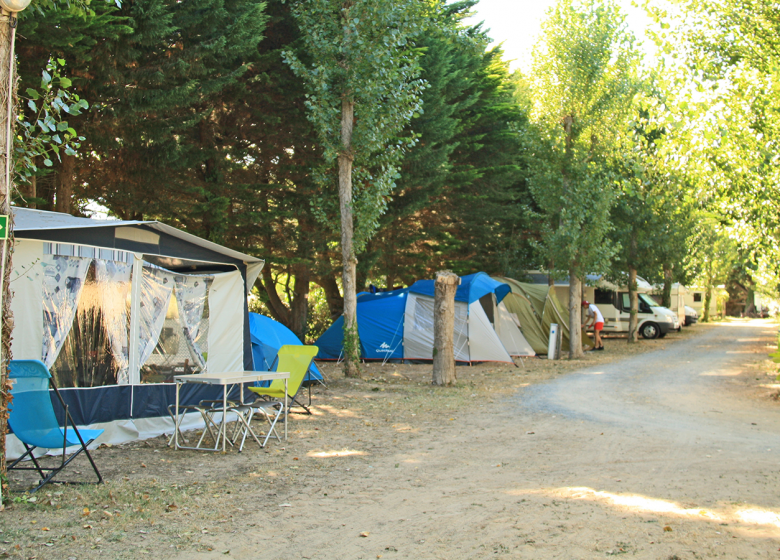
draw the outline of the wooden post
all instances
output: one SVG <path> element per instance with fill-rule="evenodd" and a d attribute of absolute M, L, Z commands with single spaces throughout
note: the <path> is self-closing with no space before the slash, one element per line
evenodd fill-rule
<path fill-rule="evenodd" d="M 434 321 L 433 377 L 432 384 L 442 386 L 452 386 L 456 381 L 454 346 L 455 297 L 460 278 L 449 270 L 437 272 L 435 280 Z"/>

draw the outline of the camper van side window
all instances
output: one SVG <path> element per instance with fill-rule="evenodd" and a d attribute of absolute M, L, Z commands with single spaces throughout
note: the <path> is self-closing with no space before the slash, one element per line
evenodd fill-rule
<path fill-rule="evenodd" d="M 698 303 L 702 301 L 702 293 L 698 292 L 693 294 L 693 301 Z"/>
<path fill-rule="evenodd" d="M 599 289 L 597 288 L 594 295 L 594 302 L 596 305 L 601 304 L 612 305 L 614 302 L 614 292 L 610 290 Z"/>

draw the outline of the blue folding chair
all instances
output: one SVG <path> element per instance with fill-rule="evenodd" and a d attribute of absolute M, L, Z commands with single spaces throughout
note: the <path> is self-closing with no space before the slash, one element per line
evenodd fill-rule
<path fill-rule="evenodd" d="M 38 360 L 12 360 L 9 365 L 10 372 L 9 377 L 14 381 L 11 393 L 13 397 L 8 421 L 16 437 L 24 444 L 26 452 L 6 468 L 10 470 L 36 470 L 42 478 L 41 482 L 32 492 L 36 491 L 49 482 L 75 458 L 83 451 L 88 458 L 98 478 L 97 484 L 104 482 L 88 450 L 87 446 L 103 433 L 103 430 L 78 430 L 46 366 Z M 36 448 L 58 449 L 62 447 L 61 463 L 46 473 L 33 453 Z M 49 390 L 50 386 L 65 411 L 65 427 L 61 428 L 56 417 Z M 29 455 L 35 467 L 24 467 L 16 466 Z M 66 459 L 66 447 L 79 446 L 78 450 Z"/>

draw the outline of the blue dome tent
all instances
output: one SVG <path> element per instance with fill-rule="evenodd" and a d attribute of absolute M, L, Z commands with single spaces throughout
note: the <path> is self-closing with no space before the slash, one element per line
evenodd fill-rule
<path fill-rule="evenodd" d="M 302 345 L 301 341 L 289 328 L 270 318 L 256 313 L 249 313 L 249 327 L 255 371 L 270 371 L 274 365 L 278 350 L 285 344 Z M 303 383 L 318 381 L 322 383 L 323 377 L 316 365 L 312 362 Z"/>
<path fill-rule="evenodd" d="M 407 288 L 386 292 L 357 294 L 357 318 L 362 358 L 369 360 L 412 359 L 432 360 L 433 346 L 433 318 L 434 280 L 421 280 Z M 496 281 L 483 272 L 461 277 L 461 284 L 456 292 L 455 345 L 455 357 L 458 362 L 487 361 L 512 362 L 512 356 L 533 356 L 534 352 L 518 328 L 515 320 L 502 303 L 503 298 L 512 290 L 509 286 Z M 339 318 L 316 342 L 320 350 L 318 359 L 341 359 L 343 350 L 343 318 Z"/>

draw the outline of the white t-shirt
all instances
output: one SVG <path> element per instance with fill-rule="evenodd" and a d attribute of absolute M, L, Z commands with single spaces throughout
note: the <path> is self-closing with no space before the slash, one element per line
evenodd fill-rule
<path fill-rule="evenodd" d="M 591 303 L 589 305 L 587 314 L 589 318 L 590 317 L 595 316 L 595 323 L 599 322 L 604 323 L 604 318 L 600 311 L 596 305 Z"/>

